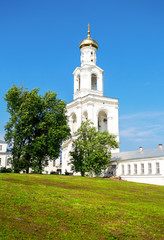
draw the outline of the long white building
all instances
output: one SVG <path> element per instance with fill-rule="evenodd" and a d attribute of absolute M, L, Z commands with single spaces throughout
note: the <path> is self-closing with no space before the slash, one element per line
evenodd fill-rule
<path fill-rule="evenodd" d="M 116 153 L 112 154 L 112 169 L 111 169 L 116 176 L 119 176 L 124 180 L 142 183 L 147 183 L 151 184 L 164 185 L 164 149 L 162 145 L 163 144 L 159 144 L 157 148 L 151 149 L 143 149 L 141 146 L 138 151 L 133 151 Z"/>

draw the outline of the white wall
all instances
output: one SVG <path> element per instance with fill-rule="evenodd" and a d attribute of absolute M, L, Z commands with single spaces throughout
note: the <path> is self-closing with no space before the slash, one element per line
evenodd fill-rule
<path fill-rule="evenodd" d="M 0 143 L 0 153 L 5 152 L 7 152 L 7 143 Z"/>
<path fill-rule="evenodd" d="M 1 145 L 0 150 L 0 168 L 4 167 L 9 168 L 11 168 L 11 165 L 9 160 L 7 159 L 11 158 L 11 154 L 7 152 L 7 143 L 0 143 L 0 147 Z"/>
<path fill-rule="evenodd" d="M 163 157 L 151 158 L 142 159 L 128 160 L 122 160 L 118 162 L 117 161 L 117 166 L 116 175 L 121 177 L 124 180 L 136 182 L 153 184 L 162 185 L 164 185 L 164 155 Z M 148 164 L 151 163 L 152 169 L 152 173 L 149 173 L 148 168 Z M 159 163 L 160 171 L 158 174 L 156 168 L 156 163 Z M 134 173 L 134 167 L 135 163 L 137 166 L 137 174 Z M 141 164 L 144 164 L 144 173 L 141 172 Z M 132 166 L 131 167 L 131 174 L 128 173 L 128 165 Z M 122 168 L 122 164 L 124 167 L 124 173 L 123 175 Z"/>

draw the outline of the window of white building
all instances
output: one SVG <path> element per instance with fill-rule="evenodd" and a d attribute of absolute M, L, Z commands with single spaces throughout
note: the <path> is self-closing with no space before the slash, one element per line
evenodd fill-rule
<path fill-rule="evenodd" d="M 8 157 L 7 162 L 7 166 L 10 165 L 10 159 Z"/>
<path fill-rule="evenodd" d="M 72 130 L 72 134 L 73 133 L 78 129 L 76 129 L 77 123 L 77 118 L 75 114 L 73 114 L 72 117 L 72 128 L 71 126 Z"/>
<path fill-rule="evenodd" d="M 98 131 L 101 131 L 99 132 L 103 131 L 107 131 L 107 115 L 104 111 L 100 111 L 98 115 Z"/>
<path fill-rule="evenodd" d="M 156 162 L 156 174 L 159 174 L 160 172 L 160 167 L 159 162 Z"/>
<path fill-rule="evenodd" d="M 1 157 L 0 159 L 0 167 L 2 163 L 1 161 Z"/>
<path fill-rule="evenodd" d="M 144 165 L 145 164 L 141 163 L 141 174 L 144 174 Z"/>
<path fill-rule="evenodd" d="M 2 145 L 0 145 L 0 152 L 2 149 Z"/>
<path fill-rule="evenodd" d="M 53 167 L 55 167 L 55 160 L 53 160 Z"/>
<path fill-rule="evenodd" d="M 137 164 L 134 164 L 134 174 L 137 174 Z"/>
<path fill-rule="evenodd" d="M 77 78 L 77 91 L 80 91 L 81 86 L 80 75 L 78 75 Z"/>
<path fill-rule="evenodd" d="M 152 164 L 150 163 L 148 163 L 148 174 L 152 174 Z"/>
<path fill-rule="evenodd" d="M 123 176 L 125 172 L 124 169 L 124 165 L 121 165 L 122 170 L 122 174 Z"/>
<path fill-rule="evenodd" d="M 132 165 L 128 164 L 128 174 L 131 174 L 131 166 Z"/>
<path fill-rule="evenodd" d="M 87 121 L 88 119 L 88 113 L 85 111 L 83 114 L 83 121 Z"/>
<path fill-rule="evenodd" d="M 50 165 L 49 164 L 48 160 L 45 160 L 45 161 L 46 166 Z"/>
<path fill-rule="evenodd" d="M 97 90 L 97 76 L 94 74 L 92 74 L 91 77 L 91 89 L 93 90 Z"/>

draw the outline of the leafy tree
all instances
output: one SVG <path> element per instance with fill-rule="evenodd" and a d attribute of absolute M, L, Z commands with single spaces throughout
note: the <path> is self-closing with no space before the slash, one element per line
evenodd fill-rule
<path fill-rule="evenodd" d="M 53 159 L 57 158 L 60 152 L 60 148 L 63 140 L 67 140 L 66 139 L 71 131 L 67 125 L 67 119 L 65 114 L 66 110 L 65 102 L 57 98 L 57 93 L 49 91 L 42 96 L 38 94 L 39 89 L 37 87 L 31 91 L 26 90 L 22 87 L 17 87 L 14 85 L 8 91 L 4 98 L 7 102 L 7 110 L 10 114 L 10 118 L 5 127 L 6 132 L 5 137 L 6 142 L 10 145 L 13 158 L 12 163 L 15 172 L 19 172 L 23 169 L 26 169 L 27 174 L 29 172 L 29 168 L 31 168 L 36 172 L 41 173 L 45 165 L 46 167 L 46 161 L 48 158 Z"/>
<path fill-rule="evenodd" d="M 106 169 L 111 159 L 111 149 L 114 149 L 119 147 L 114 135 L 110 135 L 107 131 L 102 132 L 98 132 L 91 122 L 88 119 L 86 122 L 82 122 L 81 126 L 77 131 L 75 134 L 75 138 L 73 141 L 72 147 L 72 151 L 70 152 L 71 158 L 70 164 L 72 164 L 72 169 L 76 172 L 80 172 L 82 176 L 84 176 L 86 172 L 93 173 L 93 172 L 97 175 L 101 173 L 102 169 Z"/>

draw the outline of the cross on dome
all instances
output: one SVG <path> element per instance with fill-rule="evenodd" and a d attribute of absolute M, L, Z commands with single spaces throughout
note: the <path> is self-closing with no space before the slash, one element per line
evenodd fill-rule
<path fill-rule="evenodd" d="M 88 39 L 90 39 L 90 24 L 88 24 Z"/>
<path fill-rule="evenodd" d="M 87 38 L 80 42 L 79 47 L 80 49 L 87 46 L 93 47 L 97 49 L 98 49 L 98 43 L 94 40 L 91 38 L 90 33 L 90 26 L 88 23 L 88 34 Z"/>

